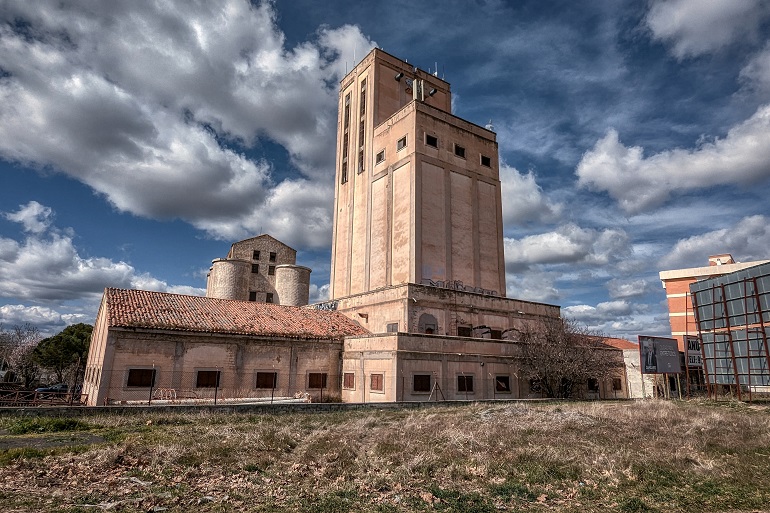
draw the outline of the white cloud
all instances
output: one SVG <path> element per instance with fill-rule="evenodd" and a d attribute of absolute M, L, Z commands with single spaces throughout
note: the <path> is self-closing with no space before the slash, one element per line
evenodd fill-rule
<path fill-rule="evenodd" d="M 562 210 L 562 205 L 550 202 L 543 192 L 541 187 L 537 184 L 535 175 L 530 171 L 526 175 L 522 174 L 516 169 L 503 163 L 500 167 L 500 172 L 503 218 L 504 225 L 513 225 L 523 223 L 528 221 L 547 222 L 555 220 L 560 214 Z"/>
<path fill-rule="evenodd" d="M 206 291 L 192 287 L 176 287 L 145 274 L 138 273 L 135 268 L 124 262 L 115 262 L 106 258 L 81 256 L 74 244 L 72 236 L 51 226 L 47 231 L 29 235 L 21 242 L 6 238 L 0 238 L 0 296 L 32 301 L 67 301 L 83 299 L 93 300 L 99 297 L 105 287 L 136 288 L 203 295 Z M 18 212 L 41 210 L 48 212 L 48 218 L 52 215 L 51 209 L 38 204 L 31 203 Z M 30 215 L 4 215 L 22 224 L 26 229 L 30 221 Z"/>
<path fill-rule="evenodd" d="M 306 179 L 292 181 L 311 191 L 331 182 L 335 144 L 337 84 L 356 50 L 361 57 L 374 45 L 354 26 L 321 29 L 313 40 L 287 49 L 271 2 L 254 5 L 245 0 L 193 3 L 180 2 L 110 3 L 71 2 L 41 6 L 22 2 L 9 4 L 0 14 L 0 59 L 7 74 L 0 82 L 0 158 L 66 173 L 99 191 L 118 209 L 151 218 L 181 218 L 203 229 L 224 227 L 227 232 L 253 231 L 250 220 L 266 215 L 265 206 L 276 197 L 270 164 L 239 153 L 231 148 L 258 148 L 265 139 L 283 146 Z"/>
<path fill-rule="evenodd" d="M 629 316 L 632 312 L 631 304 L 627 301 L 621 300 L 614 300 L 616 301 L 602 302 L 595 306 L 585 305 L 581 305 L 569 306 L 562 309 L 563 315 L 585 323 L 596 323 L 598 320 L 603 322 L 616 320 L 620 318 Z"/>
<path fill-rule="evenodd" d="M 620 279 L 613 279 L 607 282 L 606 286 L 611 298 L 616 299 L 624 299 L 634 297 L 642 296 L 651 291 L 652 287 L 650 282 L 644 279 L 643 278 L 626 280 Z"/>
<path fill-rule="evenodd" d="M 669 253 L 662 258 L 661 263 L 664 269 L 705 266 L 708 256 L 723 253 L 731 253 L 736 260 L 747 261 L 764 260 L 770 258 L 770 219 L 762 215 L 754 215 L 742 219 L 733 226 L 712 231 L 680 240 L 676 243 Z"/>
<path fill-rule="evenodd" d="M 767 43 L 763 50 L 755 54 L 743 68 L 740 73 L 740 78 L 748 88 L 757 90 L 763 92 L 770 92 L 770 43 Z"/>
<path fill-rule="evenodd" d="M 311 283 L 309 293 L 309 304 L 312 304 L 329 300 L 329 292 L 330 286 L 329 284 L 325 284 L 320 287 Z"/>
<path fill-rule="evenodd" d="M 554 284 L 558 277 L 557 273 L 547 271 L 535 270 L 530 270 L 525 273 L 508 273 L 506 276 L 506 296 L 512 298 L 537 302 L 554 303 L 560 298 L 560 294 Z"/>
<path fill-rule="evenodd" d="M 673 191 L 685 191 L 726 184 L 747 184 L 770 178 L 770 104 L 759 108 L 753 116 L 730 130 L 725 138 L 701 143 L 693 150 L 679 149 L 669 150 L 645 157 L 641 147 L 627 147 L 620 142 L 616 131 L 611 129 L 593 148 L 584 154 L 576 170 L 579 186 L 608 192 L 627 213 L 635 214 L 662 204 Z"/>
<path fill-rule="evenodd" d="M 653 3 L 645 20 L 652 33 L 654 38 L 672 44 L 672 54 L 680 59 L 718 50 L 738 40 L 755 39 L 761 22 L 768 13 L 768 5 L 760 0 L 742 0 L 734 1 L 712 0 L 658 0 Z"/>
<path fill-rule="evenodd" d="M 560 227 L 555 231 L 525 237 L 519 240 L 508 238 L 504 239 L 505 249 L 506 267 L 510 270 L 522 269 L 534 264 L 551 264 L 582 263 L 594 265 L 604 265 L 622 258 L 629 253 L 630 249 L 628 237 L 624 231 L 619 229 L 611 229 L 597 230 L 581 228 L 573 223 L 569 223 Z"/>
<path fill-rule="evenodd" d="M 31 201 L 26 205 L 21 205 L 17 212 L 5 213 L 4 217 L 10 221 L 17 222 L 22 224 L 26 232 L 37 233 L 42 233 L 52 224 L 52 210 L 48 207 L 46 207 L 35 201 Z M 0 249 L 0 254 L 2 254 L 2 249 Z"/>

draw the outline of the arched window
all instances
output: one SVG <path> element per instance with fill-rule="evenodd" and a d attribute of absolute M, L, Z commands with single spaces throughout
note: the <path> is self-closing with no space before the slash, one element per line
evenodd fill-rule
<path fill-rule="evenodd" d="M 418 333 L 432 334 L 437 333 L 437 322 L 436 318 L 432 314 L 425 313 L 420 316 L 418 323 Z"/>

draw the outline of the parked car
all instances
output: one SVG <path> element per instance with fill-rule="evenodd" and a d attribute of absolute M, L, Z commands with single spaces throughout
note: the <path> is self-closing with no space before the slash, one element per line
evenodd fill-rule
<path fill-rule="evenodd" d="M 45 387 L 36 388 L 35 392 L 39 393 L 60 394 L 66 394 L 69 388 L 67 384 L 63 383 L 59 383 L 51 386 Z"/>

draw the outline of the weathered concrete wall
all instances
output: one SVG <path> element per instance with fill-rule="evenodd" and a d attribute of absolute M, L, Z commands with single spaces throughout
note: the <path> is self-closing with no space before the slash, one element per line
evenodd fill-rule
<path fill-rule="evenodd" d="M 282 305 L 295 306 L 303 306 L 308 304 L 309 298 L 309 291 L 311 270 L 307 267 L 292 265 L 278 265 L 276 268 L 276 282 L 277 302 Z"/>

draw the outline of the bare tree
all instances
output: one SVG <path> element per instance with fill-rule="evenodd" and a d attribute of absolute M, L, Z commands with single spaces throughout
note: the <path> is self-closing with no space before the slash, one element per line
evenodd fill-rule
<path fill-rule="evenodd" d="M 547 397 L 564 398 L 570 397 L 592 379 L 602 382 L 617 375 L 622 365 L 622 360 L 617 351 L 601 343 L 602 337 L 570 319 L 558 318 L 529 323 L 523 329 L 518 331 L 521 344 L 522 370 L 526 377 L 536 382 Z"/>
<path fill-rule="evenodd" d="M 14 326 L 11 330 L 0 329 L 0 349 L 10 372 L 15 379 L 22 382 L 25 388 L 28 388 L 37 381 L 40 376 L 40 369 L 32 353 L 41 339 L 38 328 L 30 324 Z"/>

